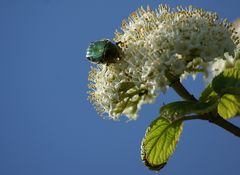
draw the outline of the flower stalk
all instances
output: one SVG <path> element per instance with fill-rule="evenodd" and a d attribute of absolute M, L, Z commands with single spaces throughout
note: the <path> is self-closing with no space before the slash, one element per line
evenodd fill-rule
<path fill-rule="evenodd" d="M 167 74 L 165 74 L 170 83 L 170 85 L 169 86 L 173 88 L 179 96 L 183 98 L 184 100 L 191 101 L 199 101 L 193 96 L 195 95 L 190 94 L 186 88 L 181 84 L 179 77 L 177 77 L 172 74 L 168 72 L 165 73 Z"/>

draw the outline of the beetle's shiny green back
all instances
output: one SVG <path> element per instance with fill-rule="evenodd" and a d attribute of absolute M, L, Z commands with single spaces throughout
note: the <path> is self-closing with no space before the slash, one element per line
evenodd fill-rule
<path fill-rule="evenodd" d="M 87 49 L 87 55 L 86 53 L 87 60 L 88 58 L 91 62 L 98 63 L 111 63 L 115 62 L 118 57 L 119 57 L 120 53 L 120 49 L 117 45 L 113 44 L 110 40 L 108 40 L 104 39 L 106 40 L 101 40 L 91 43 Z"/>
<path fill-rule="evenodd" d="M 108 41 L 106 40 L 99 40 L 101 41 L 97 41 L 93 43 L 91 43 L 87 50 L 87 54 L 86 56 L 90 61 L 97 62 L 101 61 L 102 56 L 103 58 L 105 47 Z"/>

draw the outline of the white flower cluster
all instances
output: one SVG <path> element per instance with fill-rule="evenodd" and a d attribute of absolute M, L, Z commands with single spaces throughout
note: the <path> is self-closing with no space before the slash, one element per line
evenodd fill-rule
<path fill-rule="evenodd" d="M 195 74 L 200 71 L 207 75 L 209 65 L 213 63 L 216 58 L 225 58 L 224 54 L 234 55 L 234 51 L 238 41 L 230 24 L 225 21 L 220 21 L 215 13 L 205 11 L 201 9 L 196 9 L 191 7 L 185 8 L 179 7 L 175 10 L 171 10 L 168 5 L 160 5 L 156 11 L 152 11 L 149 7 L 147 10 L 140 8 L 129 17 L 128 21 L 123 21 L 122 28 L 122 32 L 117 32 L 115 39 L 122 51 L 122 56 L 118 62 L 107 65 L 99 65 L 91 70 L 89 78 L 90 82 L 90 100 L 101 114 L 106 114 L 111 118 L 118 119 L 120 115 L 124 114 L 130 119 L 136 119 L 141 105 L 145 103 L 152 103 L 160 91 L 165 92 L 170 83 L 166 76 L 166 72 L 170 73 L 175 76 L 181 78 L 189 74 Z"/>
<path fill-rule="evenodd" d="M 234 67 L 234 61 L 238 60 L 240 57 L 240 44 L 238 43 L 237 42 L 234 55 L 229 55 L 229 53 L 225 53 L 224 56 L 225 57 L 220 57 L 216 58 L 211 62 L 209 63 L 208 70 L 208 76 L 206 80 L 207 83 L 210 83 L 214 77 L 221 73 L 225 68 Z M 234 29 L 238 38 L 240 38 L 240 19 L 237 19 L 233 24 Z"/>

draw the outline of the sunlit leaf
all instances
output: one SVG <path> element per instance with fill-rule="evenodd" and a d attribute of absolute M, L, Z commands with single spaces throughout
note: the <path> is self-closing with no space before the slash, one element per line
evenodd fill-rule
<path fill-rule="evenodd" d="M 224 89 L 229 88 L 240 88 L 240 71 L 239 69 L 231 68 L 232 69 L 227 69 L 225 70 L 213 79 L 212 84 L 213 90 L 219 94 L 219 95 L 223 95 L 224 93 Z"/>
<path fill-rule="evenodd" d="M 234 66 L 234 68 L 239 69 L 240 69 L 240 60 L 236 60 Z M 239 53 L 239 57 L 240 59 L 240 55 Z"/>
<path fill-rule="evenodd" d="M 168 160 L 173 153 L 175 149 L 182 131 L 182 122 L 172 122 L 165 118 L 161 117 L 157 119 L 149 126 L 149 127 L 146 132 L 145 138 L 143 139 L 142 144 L 141 151 L 142 155 L 142 159 L 145 164 L 149 169 L 153 170 L 158 171 L 165 166 Z"/>
<path fill-rule="evenodd" d="M 221 98 L 218 105 L 218 111 L 219 115 L 225 119 L 228 119 L 233 117 L 237 115 L 238 114 L 240 114 L 240 95 L 224 94 Z"/>

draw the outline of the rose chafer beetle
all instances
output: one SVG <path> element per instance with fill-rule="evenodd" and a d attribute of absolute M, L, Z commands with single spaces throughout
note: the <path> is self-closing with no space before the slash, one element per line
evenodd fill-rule
<path fill-rule="evenodd" d="M 107 64 L 114 63 L 118 60 L 120 59 L 120 55 L 121 51 L 120 47 L 116 44 L 113 44 L 110 40 L 106 39 L 105 39 L 94 42 L 92 42 L 87 49 L 87 53 L 86 55 L 87 59 L 94 63 L 101 64 Z"/>

